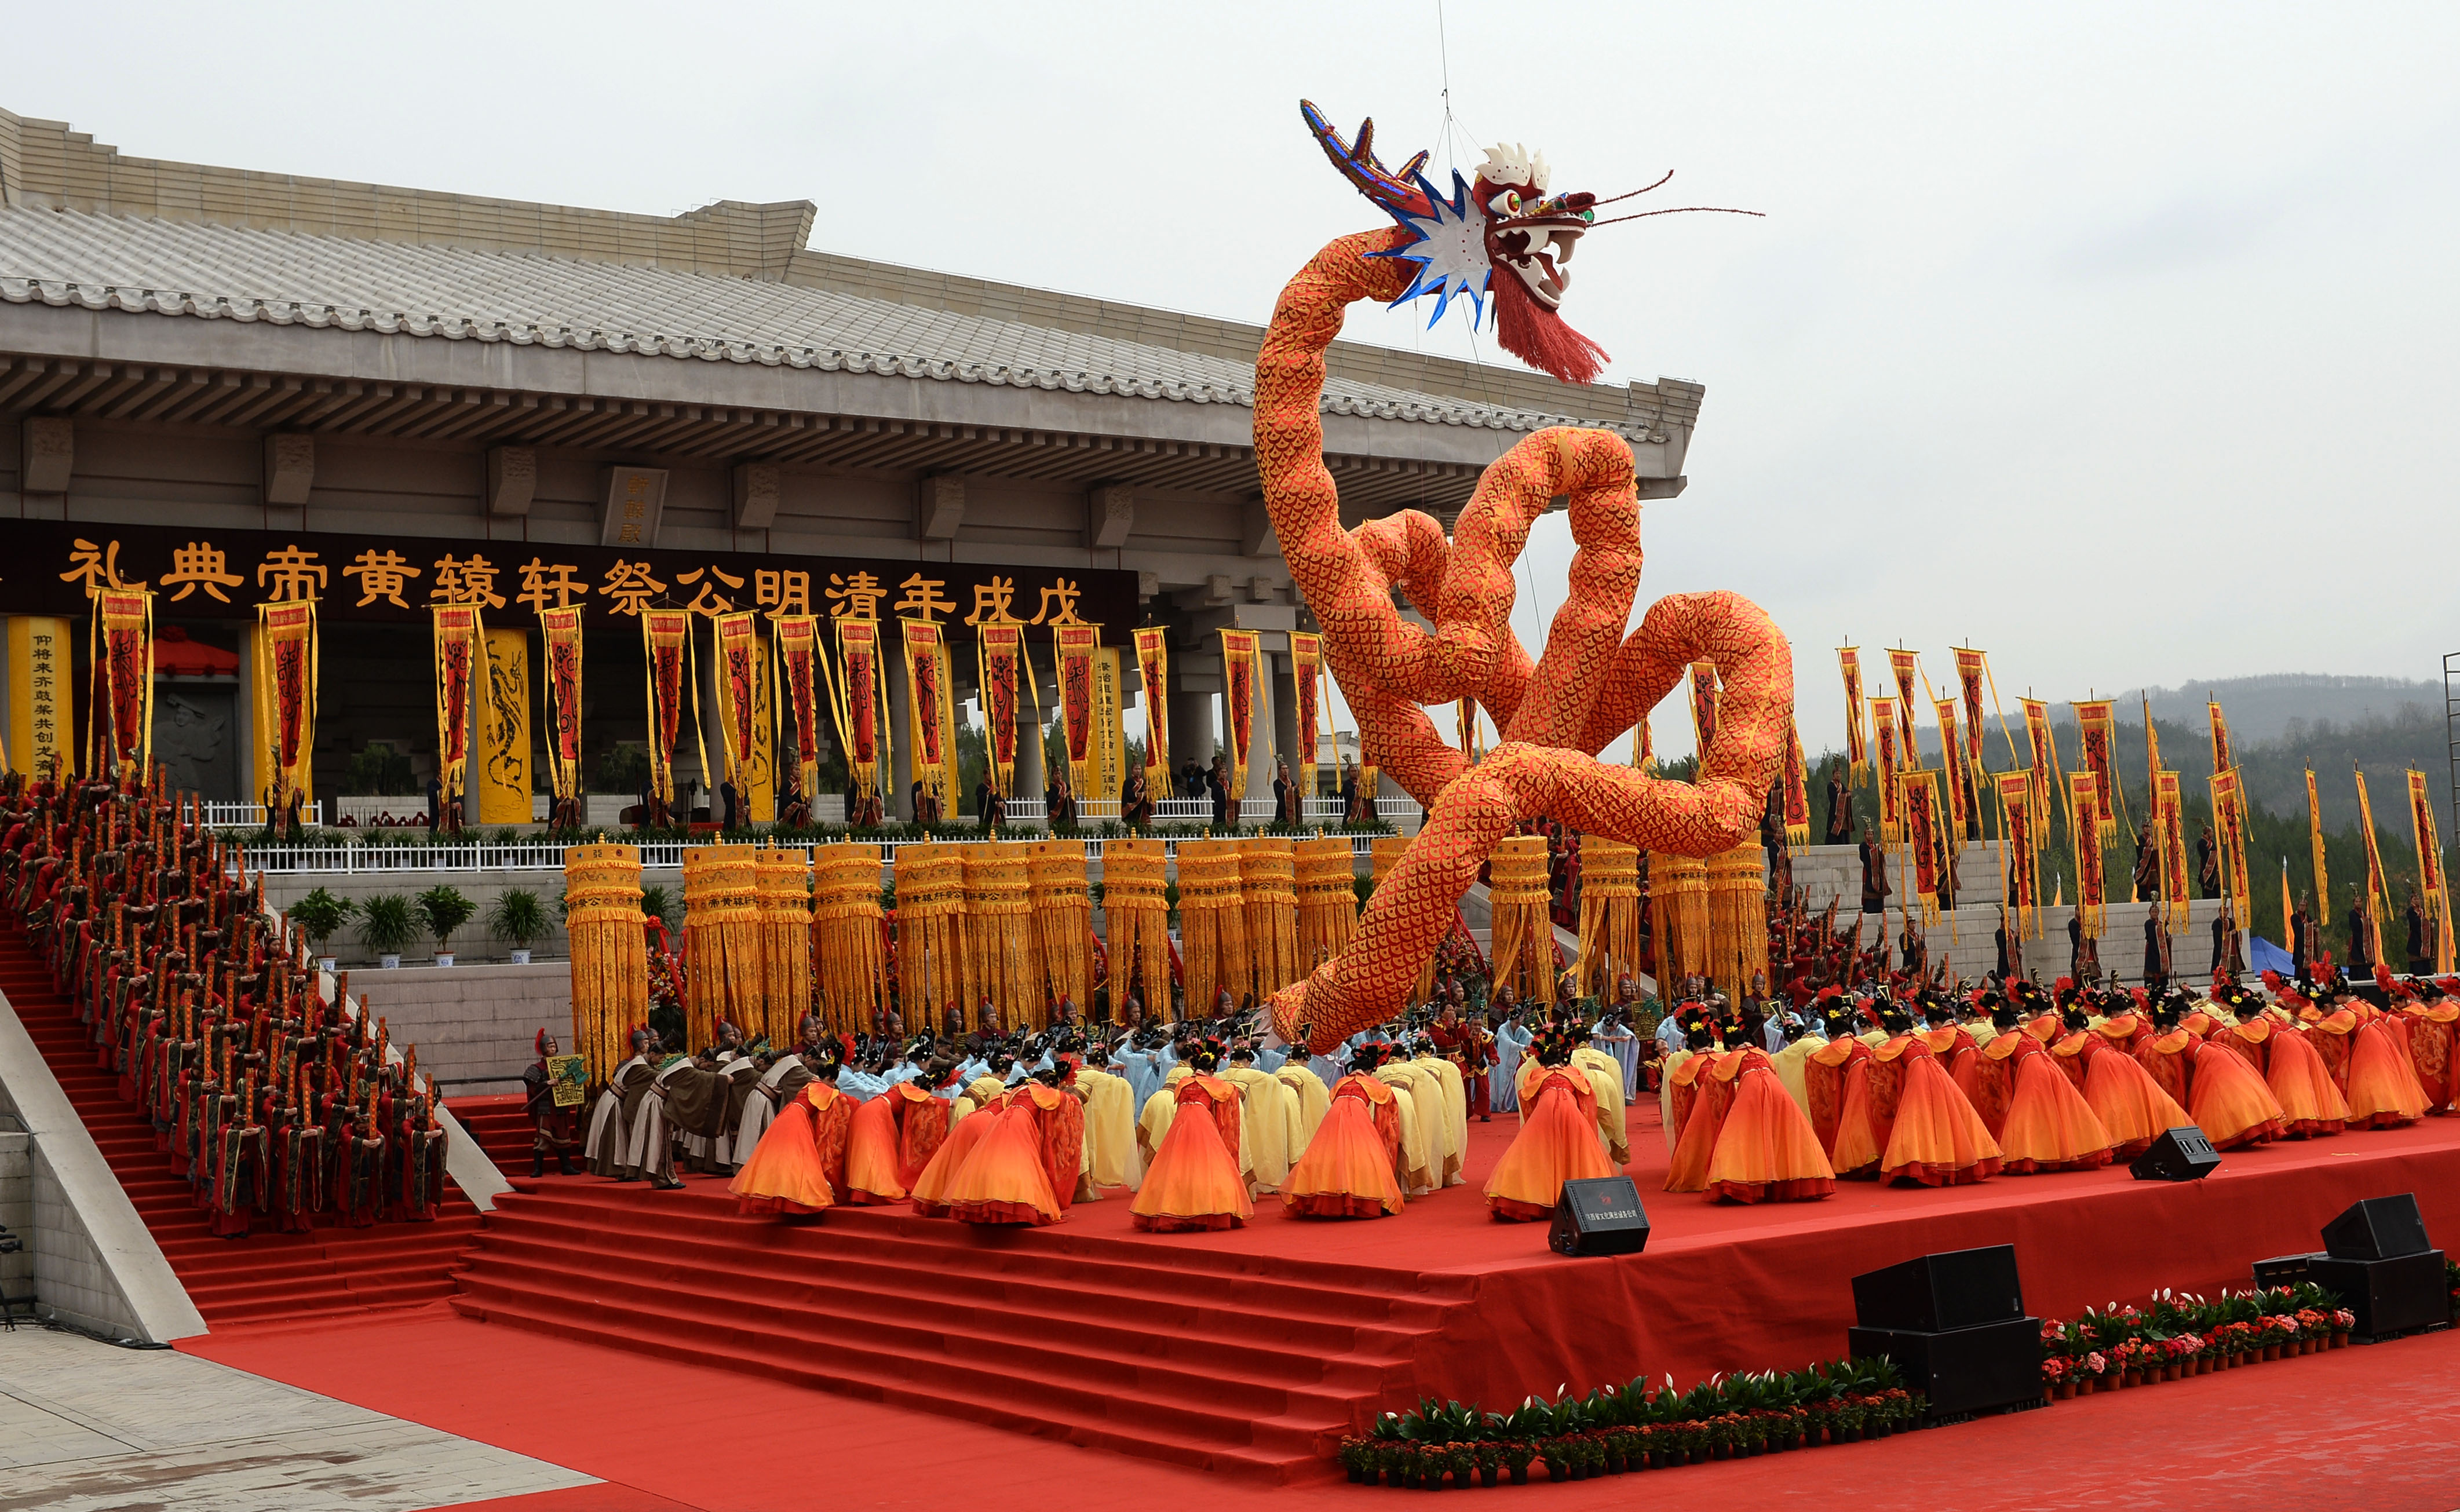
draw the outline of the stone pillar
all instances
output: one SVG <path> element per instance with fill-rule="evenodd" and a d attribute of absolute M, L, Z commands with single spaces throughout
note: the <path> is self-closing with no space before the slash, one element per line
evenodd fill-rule
<path fill-rule="evenodd" d="M 884 796 L 883 815 L 911 821 L 915 818 L 910 805 L 911 785 L 914 779 L 913 756 L 908 738 L 911 702 L 910 667 L 901 654 L 901 639 L 900 654 L 893 658 L 897 671 L 889 679 L 889 734 L 892 743 L 891 791 Z M 883 629 L 883 642 L 890 632 Z"/>
<path fill-rule="evenodd" d="M 1198 692 L 1174 689 L 1168 693 L 1173 764 L 1181 765 L 1192 760 L 1201 767 L 1209 765 L 1218 747 L 1217 696 L 1211 692 Z"/>
<path fill-rule="evenodd" d="M 1041 819 L 1047 779 L 1043 753 L 1043 733 L 1054 693 L 1053 678 L 1045 675 L 1038 662 L 1033 669 L 1033 689 L 1024 686 L 1026 680 L 1021 674 L 1017 699 L 1019 723 L 1014 793 L 1009 799 L 1011 817 Z M 1033 660 L 1035 649 L 1029 644 L 1024 654 Z M 1042 694 L 1039 707 L 1032 699 L 1036 690 Z"/>
<path fill-rule="evenodd" d="M 1292 783 L 1299 783 L 1301 763 L 1307 754 L 1301 750 L 1302 741 L 1298 728 L 1296 699 L 1291 684 L 1292 672 L 1291 658 L 1286 654 L 1272 654 L 1263 659 L 1269 671 L 1266 680 L 1272 689 L 1272 718 L 1270 726 L 1275 753 L 1289 763 Z M 1263 764 L 1265 797 L 1270 798 L 1271 764 L 1268 758 Z"/>

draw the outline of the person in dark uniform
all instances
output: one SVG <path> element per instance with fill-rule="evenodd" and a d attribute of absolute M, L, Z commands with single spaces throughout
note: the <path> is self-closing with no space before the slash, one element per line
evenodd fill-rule
<path fill-rule="evenodd" d="M 2149 910 L 2145 923 L 2145 950 L 2143 975 L 2148 992 L 2157 996 L 2166 991 L 2171 973 L 2172 946 L 2158 910 Z"/>
<path fill-rule="evenodd" d="M 2150 827 L 2138 833 L 2131 882 L 2132 901 L 2145 902 L 2159 898 L 2161 890 L 2160 861 L 2156 837 Z"/>
<path fill-rule="evenodd" d="M 2209 822 L 2202 825 L 2196 843 L 2198 883 L 2203 898 L 2218 898 L 2222 891 L 2218 859 L 2218 849 Z"/>
<path fill-rule="evenodd" d="M 1229 828 L 1231 802 L 1229 789 L 1229 777 L 1224 756 L 1218 755 L 1204 776 L 1205 791 L 1211 801 L 1212 813 L 1212 826 L 1216 829 Z"/>
<path fill-rule="evenodd" d="M 1824 836 L 1825 842 L 1832 845 L 1852 844 L 1854 838 L 1853 808 L 1851 791 L 1844 778 L 1844 769 L 1841 761 L 1826 781 L 1829 811 Z"/>
<path fill-rule="evenodd" d="M 1995 951 L 1995 966 L 1988 979 L 1994 983 L 2003 982 L 2011 975 L 2006 910 L 2003 905 L 2000 910 L 1999 921 L 1994 932 Z"/>
<path fill-rule="evenodd" d="M 2293 960 L 2293 977 L 2301 980 L 2309 978 L 2309 948 L 2312 927 L 2310 895 L 2301 893 L 2290 921 L 2291 939 L 2288 943 Z"/>
<path fill-rule="evenodd" d="M 1884 848 L 1873 841 L 1868 824 L 1861 827 L 1858 848 L 1862 868 L 1862 884 L 1861 889 L 1862 910 L 1865 914 L 1883 913 L 1890 889 L 1887 874 Z"/>
<path fill-rule="evenodd" d="M 2432 970 L 2432 953 L 2428 945 L 2427 918 L 2414 889 L 2407 892 L 2404 915 L 2407 938 L 2407 973 L 2413 975 L 2427 975 Z"/>
<path fill-rule="evenodd" d="M 2347 971 L 2352 977 L 2369 975 L 2372 965 L 2369 923 L 2364 888 L 2353 884 L 2350 892 L 2352 902 L 2346 919 L 2348 933 Z"/>
<path fill-rule="evenodd" d="M 2082 966 L 2083 962 L 2084 929 L 2081 920 L 2081 908 L 2069 918 L 2067 930 L 2070 943 L 2070 964 L 2067 974 L 2077 981 L 2083 981 Z"/>

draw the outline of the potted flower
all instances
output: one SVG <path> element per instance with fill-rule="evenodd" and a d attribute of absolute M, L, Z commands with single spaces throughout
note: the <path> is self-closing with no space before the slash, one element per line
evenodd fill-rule
<path fill-rule="evenodd" d="M 2355 1320 L 2353 1311 L 2343 1309 L 2335 1309 L 2331 1316 L 2331 1347 L 2335 1349 L 2347 1348 L 2349 1337 Z"/>
<path fill-rule="evenodd" d="M 314 949 L 319 969 L 329 972 L 335 969 L 337 959 L 325 950 L 325 941 L 347 922 L 356 910 L 352 901 L 336 895 L 321 885 L 294 902 L 286 911 L 287 918 L 307 936 Z"/>
<path fill-rule="evenodd" d="M 547 925 L 544 908 L 539 893 L 523 888 L 507 888 L 498 894 L 489 911 L 487 923 L 492 932 L 510 943 L 510 962 L 515 965 L 530 965 L 530 945 L 546 932 Z"/>
<path fill-rule="evenodd" d="M 1470 1446 L 1473 1464 L 1480 1485 L 1491 1488 L 1497 1483 L 1498 1472 L 1504 1463 L 1505 1447 L 1494 1439 L 1482 1439 Z"/>
<path fill-rule="evenodd" d="M 2042 1372 L 2046 1395 L 2053 1400 L 2070 1400 L 2074 1394 L 2074 1384 L 2069 1378 L 2071 1363 L 2067 1357 L 2053 1356 L 2043 1361 Z"/>
<path fill-rule="evenodd" d="M 1373 1459 L 1374 1441 L 1362 1436 L 1349 1436 L 1341 1439 L 1338 1446 L 1338 1457 L 1346 1471 L 1350 1483 L 1364 1483 L 1370 1478 Z"/>
<path fill-rule="evenodd" d="M 1502 1441 L 1498 1446 L 1500 1465 L 1508 1472 L 1511 1483 L 1515 1485 L 1525 1485 L 1528 1481 L 1530 1465 L 1535 1456 L 1533 1447 L 1527 1440 L 1515 1438 Z"/>
<path fill-rule="evenodd" d="M 435 964 L 439 967 L 452 967 L 456 959 L 451 945 L 451 935 L 475 915 L 477 906 L 460 891 L 447 884 L 438 884 L 418 895 L 415 904 L 436 946 Z"/>
<path fill-rule="evenodd" d="M 398 969 L 402 950 L 417 936 L 417 922 L 411 900 L 402 894 L 373 894 L 358 903 L 359 931 L 366 948 L 376 956 L 380 969 Z"/>

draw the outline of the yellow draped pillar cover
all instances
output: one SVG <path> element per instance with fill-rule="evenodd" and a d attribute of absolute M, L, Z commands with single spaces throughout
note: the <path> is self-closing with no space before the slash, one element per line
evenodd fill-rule
<path fill-rule="evenodd" d="M 715 1043 L 717 1023 L 722 1019 L 750 1033 L 766 1018 L 762 1005 L 764 969 L 757 892 L 757 852 L 747 844 L 686 848 L 683 855 L 688 968 L 686 1001 L 688 1051 L 696 1052 Z"/>
<path fill-rule="evenodd" d="M 986 996 L 999 1014 L 1002 1030 L 1047 1028 L 1049 1015 L 1038 972 L 1033 944 L 1029 861 L 1033 841 L 985 841 L 962 846 L 965 930 L 978 996 Z"/>
<path fill-rule="evenodd" d="M 893 854 L 899 991 L 911 1033 L 938 1033 L 951 1027 L 944 1016 L 953 1009 L 958 1032 L 971 1026 L 976 999 L 964 930 L 965 883 L 962 848 L 956 844 L 930 843 L 902 845 Z"/>
<path fill-rule="evenodd" d="M 1351 842 L 1346 838 L 1319 838 L 1298 841 L 1293 847 L 1298 903 L 1298 972 L 1304 976 L 1346 948 L 1355 929 L 1358 910 Z"/>
<path fill-rule="evenodd" d="M 1300 964 L 1297 929 L 1298 901 L 1292 841 L 1270 837 L 1236 841 L 1250 958 L 1250 989 L 1259 1000 L 1304 976 L 1307 969 Z"/>
<path fill-rule="evenodd" d="M 1102 901 L 1110 973 L 1113 1023 L 1125 1023 L 1124 1001 L 1132 987 L 1152 1022 L 1174 1020 L 1166 881 L 1166 843 L 1147 839 L 1103 841 Z"/>
<path fill-rule="evenodd" d="M 887 983 L 880 898 L 880 850 L 877 844 L 842 843 L 817 847 L 814 854 L 810 947 L 816 973 L 815 992 L 822 1017 L 833 1031 L 847 1033 L 878 1032 Z M 919 1028 L 928 1026 L 927 1000 Z"/>
<path fill-rule="evenodd" d="M 602 1083 L 629 1054 L 625 1038 L 630 1027 L 647 1020 L 648 972 L 640 881 L 642 869 L 639 847 L 622 843 L 567 846 L 564 857 L 563 889 L 572 959 L 571 990 L 574 1042 L 569 1050 L 584 1057 L 592 1083 Z"/>
<path fill-rule="evenodd" d="M 1178 900 L 1180 918 L 1186 1013 L 1193 1018 L 1218 1017 L 1219 997 L 1225 992 L 1234 1008 L 1252 989 L 1244 906 L 1236 843 L 1228 841 L 1189 841 L 1177 845 Z"/>
<path fill-rule="evenodd" d="M 1492 981 L 1498 991 L 1508 984 L 1520 1003 L 1555 1003 L 1556 995 L 1552 928 L 1549 907 L 1547 841 L 1540 836 L 1514 836 L 1503 841 L 1492 856 L 1490 869 Z"/>
<path fill-rule="evenodd" d="M 1708 920 L 1708 973 L 1717 988 L 1738 1002 L 1755 974 L 1768 970 L 1765 855 L 1755 841 L 1711 858 L 1707 862 Z"/>
<path fill-rule="evenodd" d="M 798 1025 L 812 1004 L 813 971 L 812 936 L 813 884 L 809 852 L 799 847 L 756 850 L 756 893 L 763 963 L 763 1011 L 757 1030 L 778 1048 L 794 1044 Z M 753 1025 L 745 1025 L 747 1036 L 755 1033 Z"/>
<path fill-rule="evenodd" d="M 1092 906 L 1084 841 L 1073 840 L 1048 840 L 1027 842 L 1029 903 L 1038 972 L 1050 999 L 1071 1001 L 1082 1015 L 1091 1012 L 1092 938 Z"/>
<path fill-rule="evenodd" d="M 1687 978 L 1708 974 L 1708 942 L 1707 870 L 1705 861 L 1652 852 L 1648 861 L 1649 896 L 1661 997 L 1669 1002 Z"/>
<path fill-rule="evenodd" d="M 1633 844 L 1587 835 L 1580 840 L 1580 896 L 1577 981 L 1581 994 L 1610 997 L 1619 979 L 1641 971 L 1639 852 Z"/>

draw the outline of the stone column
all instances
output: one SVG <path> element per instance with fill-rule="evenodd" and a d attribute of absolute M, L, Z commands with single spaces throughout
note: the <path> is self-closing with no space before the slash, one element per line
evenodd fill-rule
<path fill-rule="evenodd" d="M 913 756 L 909 742 L 911 692 L 909 665 L 901 654 L 901 638 L 899 654 L 893 658 L 897 671 L 889 679 L 889 734 L 892 743 L 891 791 L 884 796 L 883 814 L 891 818 L 914 819 L 909 800 L 914 775 Z M 889 634 L 883 629 L 883 642 Z"/>

